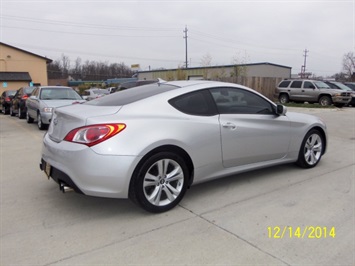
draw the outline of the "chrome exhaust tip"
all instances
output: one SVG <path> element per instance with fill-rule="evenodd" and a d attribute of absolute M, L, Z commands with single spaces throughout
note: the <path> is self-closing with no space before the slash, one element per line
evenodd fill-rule
<path fill-rule="evenodd" d="M 64 192 L 62 193 L 71 192 L 75 190 L 64 183 L 60 183 L 59 187 L 60 191 Z"/>

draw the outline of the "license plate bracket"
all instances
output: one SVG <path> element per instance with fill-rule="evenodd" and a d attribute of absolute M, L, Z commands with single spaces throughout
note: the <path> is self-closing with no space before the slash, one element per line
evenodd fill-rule
<path fill-rule="evenodd" d="M 51 165 L 47 162 L 45 162 L 45 166 L 44 171 L 46 175 L 48 178 L 49 180 L 51 173 Z"/>

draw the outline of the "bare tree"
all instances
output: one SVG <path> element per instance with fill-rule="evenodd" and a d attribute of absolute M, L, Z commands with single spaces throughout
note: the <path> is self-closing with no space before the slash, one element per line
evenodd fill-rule
<path fill-rule="evenodd" d="M 62 76 L 62 71 L 61 64 L 59 60 L 58 60 L 51 62 L 47 67 L 47 74 L 49 79 L 60 79 Z"/>
<path fill-rule="evenodd" d="M 90 61 L 88 59 L 83 65 L 81 58 L 78 57 L 75 61 L 74 65 L 71 69 L 70 64 L 70 59 L 63 54 L 60 59 L 53 62 L 48 65 L 48 78 L 53 79 L 68 78 L 69 74 L 73 79 L 77 80 L 92 81 L 101 81 L 106 80 L 112 78 L 121 78 L 132 77 L 133 71 L 123 63 L 114 63 Z"/>
<path fill-rule="evenodd" d="M 247 67 L 245 66 L 248 57 L 245 51 L 244 55 L 241 55 L 240 52 L 236 52 L 236 53 L 232 59 L 232 63 L 234 66 L 233 72 L 230 73 L 231 77 L 236 77 L 234 78 L 238 79 L 238 77 L 242 77 L 247 75 Z"/>
<path fill-rule="evenodd" d="M 75 80 L 82 79 L 82 75 L 81 71 L 82 73 L 81 58 L 79 57 L 75 60 L 74 67 L 74 68 L 70 70 L 70 74 Z"/>
<path fill-rule="evenodd" d="M 68 78 L 70 66 L 70 61 L 69 57 L 64 55 L 63 53 L 61 57 L 62 74 L 62 78 Z"/>
<path fill-rule="evenodd" d="M 203 73 L 204 79 L 208 79 L 209 78 L 209 74 L 208 67 L 210 67 L 212 63 L 212 56 L 208 53 L 206 54 L 202 57 L 200 61 L 200 65 L 203 67 L 205 67 L 203 71 Z"/>
<path fill-rule="evenodd" d="M 355 73 L 355 57 L 353 52 L 349 52 L 345 54 L 344 53 L 343 60 L 343 70 L 344 72 L 347 76 L 349 80 L 350 80 Z"/>

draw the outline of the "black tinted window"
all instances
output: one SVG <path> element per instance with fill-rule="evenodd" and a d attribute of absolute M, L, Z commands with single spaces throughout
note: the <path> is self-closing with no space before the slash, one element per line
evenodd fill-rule
<path fill-rule="evenodd" d="M 273 114 L 274 110 L 270 102 L 266 100 L 258 95 L 249 91 L 243 89 L 233 88 L 216 88 L 210 90 L 212 94 L 214 100 L 217 106 L 219 113 L 224 114 Z"/>
<path fill-rule="evenodd" d="M 196 91 L 179 96 L 170 100 L 169 99 L 169 103 L 178 110 L 184 113 L 192 115 L 205 116 L 209 116 L 216 115 L 217 113 L 216 109 L 210 94 L 207 90 L 199 90 L 201 91 Z"/>
<path fill-rule="evenodd" d="M 315 88 L 315 87 L 312 82 L 306 81 L 305 81 L 303 86 L 305 87 L 303 88 L 311 88 L 311 89 Z"/>
<path fill-rule="evenodd" d="M 152 84 L 141 86 L 135 87 L 128 90 L 119 91 L 94 100 L 88 102 L 83 104 L 102 106 L 120 106 L 124 105 L 144 99 L 158 94 L 178 88 L 178 87 L 170 85 L 155 83 L 157 84 Z"/>
<path fill-rule="evenodd" d="M 289 85 L 291 81 L 282 81 L 279 85 L 279 87 L 288 87 L 288 85 Z"/>
<path fill-rule="evenodd" d="M 301 88 L 302 86 L 302 81 L 293 81 L 290 87 L 293 88 Z"/>

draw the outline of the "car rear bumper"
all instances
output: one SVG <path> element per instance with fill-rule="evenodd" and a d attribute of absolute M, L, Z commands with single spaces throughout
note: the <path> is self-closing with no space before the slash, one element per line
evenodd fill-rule
<path fill-rule="evenodd" d="M 86 195 L 113 198 L 127 198 L 129 188 L 130 180 L 134 170 L 141 157 L 134 156 L 101 155 L 95 152 L 90 148 L 85 145 L 62 141 L 58 143 L 51 140 L 47 133 L 43 141 L 41 162 L 40 167 L 45 173 L 57 183 L 71 187 L 75 191 Z M 47 164 L 51 169 L 46 171 Z"/>

